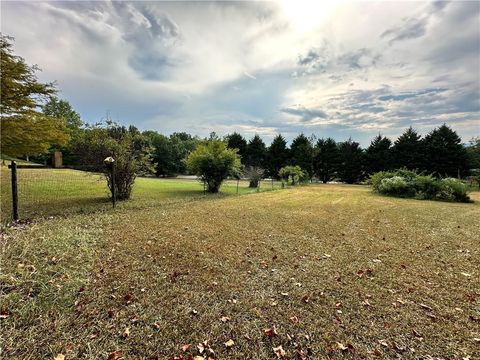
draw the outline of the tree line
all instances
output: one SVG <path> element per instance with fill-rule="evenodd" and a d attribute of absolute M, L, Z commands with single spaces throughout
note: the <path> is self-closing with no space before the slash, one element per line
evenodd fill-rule
<path fill-rule="evenodd" d="M 56 83 L 40 83 L 36 77 L 37 67 L 26 64 L 25 60 L 13 53 L 13 39 L 0 35 L 1 62 L 1 125 L 2 131 L 1 154 L 17 157 L 29 157 L 37 161 L 48 161 L 50 151 L 61 150 L 64 155 L 64 164 L 72 166 L 89 166 L 96 168 L 103 166 L 104 156 L 114 155 L 122 159 L 116 164 L 131 173 L 154 174 L 158 176 L 171 176 L 190 173 L 186 159 L 196 149 L 207 141 L 222 141 L 228 149 L 235 149 L 246 175 L 257 180 L 263 177 L 280 178 L 279 171 L 286 166 L 299 167 L 307 179 L 316 178 L 323 182 L 336 180 L 348 183 L 356 183 L 365 179 L 368 175 L 379 171 L 403 168 L 416 170 L 440 177 L 461 177 L 478 174 L 480 167 L 480 137 L 471 140 L 466 146 L 455 131 L 444 124 L 422 137 L 411 127 L 393 141 L 379 133 L 364 150 L 354 139 L 338 142 L 331 138 L 319 138 L 298 134 L 288 147 L 286 139 L 279 133 L 268 147 L 258 134 L 248 140 L 237 131 L 222 138 L 213 133 L 206 139 L 183 132 L 178 132 L 167 136 L 152 130 L 140 131 L 134 126 L 128 127 L 116 124 L 110 120 L 94 124 L 85 123 L 69 102 L 56 97 Z"/>

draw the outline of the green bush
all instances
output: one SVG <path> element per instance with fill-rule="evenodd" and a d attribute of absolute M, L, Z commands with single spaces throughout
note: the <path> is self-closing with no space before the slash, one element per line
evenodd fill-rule
<path fill-rule="evenodd" d="M 308 178 L 308 173 L 304 172 L 300 166 L 296 165 L 294 166 L 286 166 L 280 169 L 278 174 L 280 178 L 282 181 L 282 186 L 286 183 L 294 186 L 301 182 L 305 182 Z"/>
<path fill-rule="evenodd" d="M 440 200 L 452 201 L 461 202 L 469 202 L 470 200 L 467 194 L 467 185 L 460 181 L 454 178 L 446 178 L 439 181 L 440 185 L 439 186 L 440 191 L 437 193 L 436 198 Z"/>
<path fill-rule="evenodd" d="M 220 140 L 212 139 L 199 144 L 195 150 L 188 157 L 186 161 L 188 170 L 197 175 L 201 181 L 206 183 L 208 192 L 217 194 L 223 181 L 229 176 L 236 176 L 239 172 L 241 164 L 236 149 L 228 149 L 225 143 Z"/>
<path fill-rule="evenodd" d="M 402 169 L 401 170 L 386 172 L 378 172 L 370 176 L 368 182 L 372 187 L 374 191 L 382 194 L 400 197 L 461 202 L 469 202 L 470 200 L 467 194 L 468 186 L 459 180 L 453 178 L 437 179 L 429 175 L 420 175 L 413 171 Z"/>

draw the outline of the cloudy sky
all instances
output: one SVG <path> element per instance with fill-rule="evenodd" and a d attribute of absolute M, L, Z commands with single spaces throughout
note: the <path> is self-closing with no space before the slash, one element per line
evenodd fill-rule
<path fill-rule="evenodd" d="M 15 51 L 30 63 L 38 64 L 43 70 L 39 77 L 45 81 L 57 80 L 61 98 L 67 99 L 88 123 L 105 118 L 107 111 L 113 119 L 124 124 L 134 124 L 142 130 L 155 129 L 167 134 L 176 131 L 185 131 L 203 136 L 215 130 L 220 136 L 237 130 L 248 137 L 258 132 L 268 143 L 277 132 L 291 139 L 300 132 L 319 137 L 331 136 L 340 141 L 351 136 L 365 146 L 378 132 L 394 138 L 410 125 L 423 134 L 443 123 L 450 125 L 466 140 L 480 133 L 480 2 L 307 1 L 288 0 L 272 2 L 6 2 L 1 3 L 1 32 L 15 38 Z"/>

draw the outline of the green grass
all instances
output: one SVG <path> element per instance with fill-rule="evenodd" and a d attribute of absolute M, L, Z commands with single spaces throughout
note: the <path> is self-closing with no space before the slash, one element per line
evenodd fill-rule
<path fill-rule="evenodd" d="M 185 197 L 167 201 L 143 208 L 124 206 L 112 211 L 41 220 L 30 225 L 6 229 L 3 238 L 1 287 L 2 333 L 2 357 L 12 359 L 52 358 L 61 352 L 68 359 L 106 359 L 111 352 L 120 351 L 123 359 L 168 359 L 176 355 L 200 355 L 197 345 L 206 340 L 218 359 L 276 359 L 272 348 L 282 345 L 288 359 L 296 358 L 301 351 L 311 359 L 334 358 L 456 358 L 479 358 L 480 318 L 479 300 L 480 236 L 478 226 L 480 193 L 473 193 L 474 205 L 381 197 L 363 186 L 313 185 L 279 191 L 237 196 Z M 264 330 L 275 325 L 278 334 L 271 338 L 265 336 Z M 230 349 L 224 345 L 230 338 L 236 343 Z M 193 344 L 185 353 L 181 349 L 184 344 Z M 138 197 L 130 203 L 139 206 L 141 202 Z M 121 336 L 127 327 L 130 333 L 128 337 Z"/>
<path fill-rule="evenodd" d="M 43 216 L 50 216 L 97 211 L 108 211 L 111 207 L 108 189 L 103 175 L 68 169 L 18 169 L 19 217 L 25 219 Z M 144 178 L 137 178 L 132 192 L 132 199 L 126 202 L 118 203 L 119 207 L 134 208 L 159 205 L 159 202 L 203 196 L 203 185 L 195 180 Z M 11 189 L 10 172 L 6 166 L 1 166 L 1 215 L 3 224 L 11 218 Z M 235 195 L 237 191 L 236 186 L 236 181 L 229 180 L 224 183 L 221 189 L 221 195 Z M 240 181 L 238 194 L 257 192 L 257 190 L 248 188 L 248 182 Z M 260 187 L 260 191 L 272 190 L 272 182 L 263 182 Z M 274 182 L 274 189 L 280 189 L 280 182 Z"/>

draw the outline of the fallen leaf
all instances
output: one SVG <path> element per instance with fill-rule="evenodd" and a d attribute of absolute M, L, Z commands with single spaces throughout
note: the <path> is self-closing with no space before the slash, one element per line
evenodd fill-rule
<path fill-rule="evenodd" d="M 383 353 L 379 350 L 376 348 L 373 350 L 373 353 L 374 355 L 379 357 L 383 355 Z"/>
<path fill-rule="evenodd" d="M 348 347 L 343 344 L 339 342 L 336 342 L 337 348 L 343 351 L 349 350 L 348 349 Z"/>
<path fill-rule="evenodd" d="M 128 327 L 123 331 L 122 336 L 123 338 L 127 338 L 130 334 L 130 330 Z"/>
<path fill-rule="evenodd" d="M 192 309 L 191 312 L 191 314 L 196 315 L 198 315 L 198 311 L 194 309 Z"/>
<path fill-rule="evenodd" d="M 380 345 L 381 345 L 388 348 L 389 346 L 389 345 L 386 340 L 379 340 Z"/>
<path fill-rule="evenodd" d="M 272 337 L 278 334 L 277 333 L 275 326 L 271 327 L 273 328 L 264 329 L 264 335 L 271 338 Z"/>
<path fill-rule="evenodd" d="M 183 345 L 181 349 L 182 349 L 183 352 L 186 352 L 191 346 L 191 344 L 187 344 Z"/>
<path fill-rule="evenodd" d="M 272 348 L 274 352 L 277 356 L 277 358 L 282 358 L 284 357 L 286 353 L 283 348 L 282 345 L 277 346 L 279 347 L 274 347 Z"/>
<path fill-rule="evenodd" d="M 108 360 L 117 360 L 121 355 L 121 351 L 115 351 L 111 353 L 108 356 Z"/>
<path fill-rule="evenodd" d="M 63 360 L 65 359 L 65 355 L 60 353 L 58 354 L 54 357 L 54 360 Z"/>
<path fill-rule="evenodd" d="M 225 323 L 231 320 L 230 317 L 226 316 L 222 316 L 220 320 Z"/>
<path fill-rule="evenodd" d="M 292 323 L 297 324 L 299 323 L 299 320 L 297 316 L 292 316 L 291 318 L 290 316 L 290 321 L 291 319 Z"/>
<path fill-rule="evenodd" d="M 228 341 L 224 343 L 225 347 L 229 348 L 233 347 L 235 343 L 234 342 L 231 338 L 229 341 L 228 339 Z"/>

